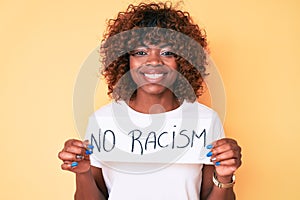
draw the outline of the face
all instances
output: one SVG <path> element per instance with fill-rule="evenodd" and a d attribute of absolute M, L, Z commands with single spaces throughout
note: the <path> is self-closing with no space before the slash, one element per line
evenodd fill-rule
<path fill-rule="evenodd" d="M 170 46 L 164 45 L 158 46 L 148 45 L 138 47 L 130 53 L 130 71 L 132 78 L 138 87 L 138 91 L 153 95 L 163 94 L 167 89 L 172 87 L 177 77 L 177 66 L 175 54 L 172 51 Z"/>

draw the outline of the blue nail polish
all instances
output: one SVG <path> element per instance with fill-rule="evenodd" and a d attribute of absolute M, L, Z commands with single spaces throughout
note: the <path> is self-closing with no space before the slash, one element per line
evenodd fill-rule
<path fill-rule="evenodd" d="M 207 155 L 205 156 L 210 157 L 214 154 L 210 151 L 211 152 L 207 153 Z"/>
<path fill-rule="evenodd" d="M 216 162 L 215 164 L 216 166 L 220 166 L 220 162 Z"/>
<path fill-rule="evenodd" d="M 207 145 L 206 148 L 208 149 L 212 149 L 213 147 L 213 145 L 209 144 L 211 145 Z"/>
<path fill-rule="evenodd" d="M 71 165 L 71 167 L 75 167 L 78 166 L 78 162 L 72 162 Z"/>
<path fill-rule="evenodd" d="M 94 146 L 89 144 L 87 147 L 89 149 L 93 149 L 94 147 Z"/>
<path fill-rule="evenodd" d="M 86 150 L 85 153 L 88 155 L 90 155 L 94 152 L 92 151 Z"/>

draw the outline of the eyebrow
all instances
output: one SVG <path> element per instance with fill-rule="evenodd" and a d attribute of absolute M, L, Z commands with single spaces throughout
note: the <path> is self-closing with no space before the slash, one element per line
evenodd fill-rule
<path fill-rule="evenodd" d="M 159 45 L 156 47 L 160 49 L 167 47 L 171 47 L 171 44 L 167 43 Z M 151 48 L 147 45 L 143 43 L 143 44 L 135 48 L 144 48 L 149 49 Z"/>

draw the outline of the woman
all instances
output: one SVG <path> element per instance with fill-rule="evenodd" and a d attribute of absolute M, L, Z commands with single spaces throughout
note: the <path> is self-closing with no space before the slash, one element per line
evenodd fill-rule
<path fill-rule="evenodd" d="M 108 84 L 108 94 L 116 101 L 96 111 L 94 115 L 109 116 L 115 104 L 140 119 L 154 115 L 164 114 L 168 118 L 176 117 L 179 112 L 185 112 L 189 108 L 211 118 L 213 130 L 217 132 L 213 143 L 206 147 L 211 150 L 207 155 L 213 164 L 183 164 L 173 163 L 157 171 L 141 174 L 128 173 L 116 170 L 104 164 L 91 154 L 93 146 L 81 141 L 73 139 L 66 141 L 64 148 L 59 154 L 59 158 L 63 161 L 62 169 L 71 171 L 76 174 L 76 187 L 75 199 L 156 199 L 214 199 L 219 200 L 236 199 L 233 189 L 234 181 L 234 174 L 241 164 L 241 149 L 235 140 L 223 137 L 223 131 L 221 123 L 214 111 L 200 104 L 196 100 L 202 93 L 202 87 L 203 79 L 207 74 L 205 69 L 207 44 L 205 32 L 193 23 L 188 13 L 177 10 L 168 3 L 142 3 L 136 6 L 130 5 L 126 11 L 118 14 L 117 18 L 109 21 L 108 26 L 101 49 L 103 56 L 103 63 L 105 67 L 102 72 Z"/>

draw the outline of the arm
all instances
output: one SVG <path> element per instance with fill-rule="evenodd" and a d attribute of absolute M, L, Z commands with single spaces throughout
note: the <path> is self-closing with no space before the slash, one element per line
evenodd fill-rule
<path fill-rule="evenodd" d="M 92 167 L 87 172 L 83 173 L 77 173 L 76 176 L 76 185 L 75 200 L 102 200 L 106 200 L 108 197 L 107 189 L 106 188 L 102 173 L 102 171 L 100 168 Z"/>
<path fill-rule="evenodd" d="M 233 200 L 235 199 L 235 195 L 233 189 L 233 187 L 225 189 L 223 188 L 219 188 L 214 184 L 212 180 L 215 167 L 211 165 L 204 165 L 203 169 L 202 170 L 203 175 L 201 191 L 201 199 L 210 200 L 216 199 L 217 200 Z M 223 183 L 230 183 L 231 181 L 231 176 L 227 177 L 229 178 L 220 179 L 222 178 L 218 177 L 218 180 Z"/>
<path fill-rule="evenodd" d="M 235 195 L 232 187 L 228 188 L 220 188 L 215 185 L 212 180 L 214 172 L 215 170 L 217 177 L 218 181 L 222 183 L 228 183 L 232 182 L 232 177 L 236 170 L 240 167 L 241 163 L 241 149 L 238 145 L 235 140 L 225 138 L 215 142 L 211 150 L 212 154 L 211 159 L 214 165 L 204 165 L 202 172 L 203 176 L 202 177 L 201 195 L 201 199 L 210 200 L 235 200 Z"/>

